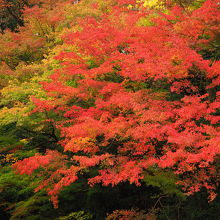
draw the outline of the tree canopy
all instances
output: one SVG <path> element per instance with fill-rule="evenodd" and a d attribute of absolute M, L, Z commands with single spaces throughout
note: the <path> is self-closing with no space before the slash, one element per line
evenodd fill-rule
<path fill-rule="evenodd" d="M 196 1 L 150 1 L 119 0 L 43 1 L 1 1 L 0 13 L 9 20 L 2 20 L 0 43 L 2 49 L 0 57 L 0 80 L 1 92 L 0 127 L 2 176 L 7 179 L 0 184 L 5 195 L 9 192 L 7 188 L 8 181 L 18 189 L 16 193 L 21 196 L 12 201 L 5 201 L 1 206 L 7 208 L 11 204 L 10 219 L 27 218 L 27 210 L 39 210 L 39 206 L 34 199 L 39 198 L 39 203 L 46 203 L 49 197 L 57 211 L 51 211 L 50 217 L 43 214 L 35 215 L 36 219 L 103 219 L 105 214 L 106 219 L 140 219 L 153 218 L 164 219 L 164 215 L 178 220 L 181 200 L 186 210 L 189 203 L 187 197 L 196 199 L 198 195 L 202 195 L 204 202 L 218 203 L 220 156 L 220 94 L 219 90 L 220 76 L 219 48 L 220 38 L 220 19 L 219 4 L 218 0 Z M 89 204 L 94 195 L 98 196 L 95 201 L 103 200 L 106 205 L 100 212 Z M 87 202 L 84 208 L 77 207 L 76 200 L 80 194 Z M 6 16 L 14 6 L 17 19 L 12 15 L 13 22 Z M 178 213 L 167 211 L 174 202 L 178 208 Z M 106 199 L 112 195 L 121 202 L 113 204 Z M 68 200 L 74 201 L 75 205 L 68 208 Z M 10 178 L 18 178 L 18 183 L 13 182 Z M 46 210 L 53 210 L 48 202 Z M 142 204 L 148 197 L 149 205 Z M 197 212 L 195 219 L 202 219 Z M 161 205 L 162 201 L 166 201 L 166 206 Z"/>

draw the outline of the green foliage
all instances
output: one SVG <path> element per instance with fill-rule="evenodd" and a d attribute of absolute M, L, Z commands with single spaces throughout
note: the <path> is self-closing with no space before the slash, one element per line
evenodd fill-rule
<path fill-rule="evenodd" d="M 65 216 L 57 218 L 57 220 L 87 220 L 92 219 L 92 215 L 90 214 L 88 214 L 83 211 L 78 211 L 80 212 L 73 212 L 71 213 L 67 216 Z"/>
<path fill-rule="evenodd" d="M 156 167 L 152 167 L 145 172 L 143 181 L 148 185 L 150 185 L 154 187 L 158 187 L 164 194 L 170 195 L 174 194 L 178 196 L 184 196 L 180 189 L 176 183 L 178 181 L 178 177 L 175 175 L 174 175 L 172 171 L 168 170 L 166 172 Z"/>
<path fill-rule="evenodd" d="M 168 197 L 170 198 L 165 197 L 160 200 L 161 204 L 157 204 L 160 208 L 159 212 L 157 214 L 158 220 L 171 219 L 177 219 L 177 216 L 179 216 L 179 219 L 185 219 L 198 220 L 202 219 L 209 220 L 218 220 L 220 212 L 218 208 L 220 204 L 220 197 L 218 196 L 214 202 L 208 203 L 206 199 L 204 199 L 208 196 L 206 192 L 202 190 L 201 192 L 197 193 L 193 196 L 183 199 L 178 198 L 180 197 Z"/>
<path fill-rule="evenodd" d="M 7 213 L 9 214 L 11 210 L 13 210 L 17 203 L 17 202 L 25 200 L 29 198 L 33 193 L 34 186 L 31 183 L 32 181 L 30 177 L 26 176 L 21 176 L 17 174 L 14 173 L 10 167 L 5 167 L 1 169 L 0 174 L 0 190 L 1 192 L 0 197 L 1 205 L 0 203 L 0 208 L 3 213 Z M 8 206 L 9 210 L 7 212 L 7 208 L 4 212 L 5 207 L 6 209 Z"/>

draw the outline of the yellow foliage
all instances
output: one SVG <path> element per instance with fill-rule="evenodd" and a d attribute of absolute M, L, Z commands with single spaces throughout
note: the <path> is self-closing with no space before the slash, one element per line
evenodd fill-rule
<path fill-rule="evenodd" d="M 19 159 L 13 156 L 15 155 L 11 154 L 6 154 L 5 156 L 4 154 L 3 160 L 2 158 L 1 163 L 5 164 L 6 163 L 16 163 L 18 160 Z"/>
<path fill-rule="evenodd" d="M 137 3 L 141 4 L 145 7 L 152 8 L 160 9 L 164 9 L 164 2 L 161 0 L 138 0 Z"/>
<path fill-rule="evenodd" d="M 26 107 L 24 106 L 20 106 L 18 107 L 8 108 L 6 107 L 2 108 L 0 112 L 0 117 L 1 121 L 0 125 L 3 126 L 1 125 L 6 125 L 6 124 L 15 122 L 21 120 L 19 119 L 23 117 L 27 114 L 26 111 Z"/>
<path fill-rule="evenodd" d="M 95 140 L 89 137 L 81 137 L 77 138 L 73 138 L 65 147 L 66 152 L 67 150 L 75 152 L 81 150 L 85 150 L 86 148 L 88 152 L 92 152 L 97 150 L 97 147 L 94 142 L 95 142 Z"/>
<path fill-rule="evenodd" d="M 28 140 L 27 139 L 23 139 L 19 141 L 22 143 L 25 144 L 29 143 L 28 142 Z"/>

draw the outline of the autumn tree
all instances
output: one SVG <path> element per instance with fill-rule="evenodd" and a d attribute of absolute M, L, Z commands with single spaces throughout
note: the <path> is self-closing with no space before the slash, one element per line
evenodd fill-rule
<path fill-rule="evenodd" d="M 121 0 L 114 4 L 99 17 L 89 16 L 77 20 L 77 26 L 63 35 L 63 51 L 54 57 L 60 64 L 60 68 L 56 69 L 50 77 L 50 81 L 40 82 L 48 97 L 44 99 L 31 98 L 36 106 L 32 114 L 46 112 L 51 116 L 47 120 L 55 126 L 60 132 L 59 144 L 64 148 L 57 151 L 51 150 L 17 162 L 14 166 L 21 174 L 30 174 L 37 170 L 42 174 L 43 180 L 35 191 L 46 189 L 56 208 L 58 204 L 58 194 L 63 188 L 75 182 L 81 177 L 87 178 L 90 185 L 101 184 L 105 186 L 110 185 L 114 186 L 123 182 L 127 182 L 138 185 L 149 184 L 151 177 L 163 173 L 173 175 L 176 182 L 189 195 L 199 191 L 204 188 L 209 192 L 209 200 L 213 200 L 216 195 L 216 188 L 219 183 L 219 156 L 220 152 L 219 127 L 219 110 L 220 106 L 219 77 L 220 64 L 217 57 L 208 58 L 203 54 L 210 49 L 218 37 L 220 17 L 218 1 L 214 0 L 208 0 L 199 8 L 192 11 L 176 6 L 167 11 L 156 11 L 143 7 L 138 10 L 133 10 L 132 3 L 136 8 L 136 2 Z M 98 2 L 90 6 L 96 9 L 102 5 Z"/>
<path fill-rule="evenodd" d="M 56 173 L 65 176 L 48 192 L 52 195 L 56 195 L 61 187 L 77 180 L 77 173 L 95 165 L 100 164 L 99 174 L 88 180 L 91 185 L 101 182 L 105 185 L 111 184 L 115 185 L 122 181 L 129 181 L 138 185 L 150 166 L 156 166 L 163 169 L 173 169 L 175 173 L 181 175 L 182 179 L 181 183 L 190 194 L 205 186 L 212 193 L 215 187 L 213 183 L 219 179 L 216 170 L 218 150 L 218 124 L 219 93 L 214 94 L 214 98 L 207 92 L 209 88 L 218 86 L 218 72 L 219 62 L 212 63 L 211 65 L 198 54 L 193 47 L 208 43 L 212 40 L 212 36 L 217 30 L 215 25 L 219 20 L 219 12 L 216 6 L 217 1 L 207 1 L 201 8 L 188 15 L 183 10 L 176 8 L 170 11 L 170 15 L 160 14 L 155 18 L 150 19 L 153 25 L 139 25 L 140 21 L 150 16 L 150 11 L 135 12 L 116 7 L 112 12 L 108 13 L 100 20 L 89 18 L 81 21 L 81 31 L 64 35 L 65 43 L 76 49 L 62 53 L 55 58 L 60 60 L 63 68 L 56 70 L 51 77 L 52 82 L 45 82 L 41 84 L 51 97 L 51 101 L 35 100 L 36 107 L 35 111 L 50 111 L 63 116 L 63 120 L 55 122 L 61 131 L 63 139 L 61 143 L 65 150 L 73 153 L 72 159 L 76 164 L 62 171 L 57 169 Z M 50 164 L 53 160 L 52 151 L 47 155 L 34 157 L 18 163 L 17 166 L 20 171 L 30 173 L 35 169 L 41 166 Z M 195 22 L 200 15 L 200 25 L 192 34 L 183 29 L 188 21 Z M 36 160 L 43 162 L 33 167 L 28 165 Z M 209 39 L 204 39 L 204 35 L 209 35 Z M 198 79 L 203 81 L 198 85 Z M 159 91 L 164 86 L 164 92 Z M 176 21 L 170 23 L 170 19 Z M 210 19 L 204 21 L 205 17 Z M 180 22 L 177 17 L 181 17 Z"/>

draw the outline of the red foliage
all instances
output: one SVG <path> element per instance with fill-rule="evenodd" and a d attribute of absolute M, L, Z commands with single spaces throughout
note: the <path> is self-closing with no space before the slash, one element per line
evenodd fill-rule
<path fill-rule="evenodd" d="M 21 161 L 17 164 L 14 164 L 13 167 L 18 170 L 19 173 L 24 174 L 31 174 L 32 172 L 40 167 L 44 167 L 48 165 L 51 162 L 52 156 L 51 154 L 44 155 L 44 156 L 37 154 L 33 157 L 27 158 Z"/>
<path fill-rule="evenodd" d="M 213 191 L 217 185 L 219 180 L 218 164 L 220 151 L 220 134 L 219 123 L 220 93 L 216 91 L 214 98 L 208 93 L 209 89 L 219 85 L 219 62 L 212 63 L 205 59 L 198 53 L 204 43 L 207 44 L 212 41 L 212 36 L 220 30 L 216 25 L 220 19 L 217 2 L 207 0 L 201 8 L 189 14 L 175 8 L 169 16 L 161 13 L 159 17 L 153 19 L 154 26 L 143 26 L 137 25 L 140 18 L 147 16 L 150 12 L 133 11 L 116 7 L 100 19 L 88 18 L 80 22 L 82 30 L 75 33 L 70 33 L 63 37 L 65 41 L 78 51 L 64 52 L 55 58 L 62 62 L 62 68 L 56 71 L 51 77 L 52 81 L 43 83 L 43 87 L 53 99 L 49 102 L 35 101 L 37 111 L 51 110 L 66 117 L 58 124 L 63 139 L 61 143 L 65 151 L 71 151 L 76 155 L 71 158 L 78 166 L 63 171 L 62 168 L 51 174 L 52 178 L 60 173 L 64 175 L 49 193 L 54 197 L 62 187 L 68 185 L 77 179 L 76 172 L 80 170 L 84 171 L 94 166 L 98 167 L 99 174 L 89 179 L 89 184 L 101 183 L 105 185 L 113 185 L 126 181 L 140 185 L 145 170 L 154 165 L 159 167 L 172 169 L 182 179 L 180 183 L 188 193 L 194 193 L 204 187 L 209 191 L 212 200 L 214 196 Z M 39 167 L 39 163 L 29 161 L 41 160 L 50 165 L 49 155 L 33 157 L 17 163 L 16 167 L 23 173 L 28 173 Z M 211 36 L 208 40 L 201 41 L 203 30 Z M 65 83 L 69 80 L 77 81 L 77 86 L 73 87 Z M 207 80 L 207 84 L 195 84 L 200 79 Z M 92 100 L 92 104 L 79 107 L 81 103 L 87 103 Z M 175 100 L 171 98 L 174 92 L 179 94 Z M 29 163 L 28 171 L 23 165 Z M 166 93 L 161 91 L 165 84 Z M 71 104 L 73 100 L 77 100 L 75 104 Z M 77 156 L 78 152 L 84 156 Z M 58 105 L 62 111 L 57 110 Z M 116 83 L 115 78 L 120 78 Z M 171 18 L 176 22 L 170 22 Z M 49 183 L 45 182 L 44 187 Z"/>

